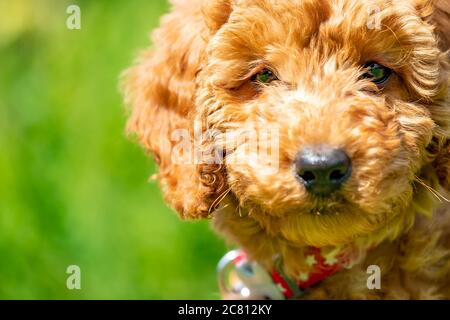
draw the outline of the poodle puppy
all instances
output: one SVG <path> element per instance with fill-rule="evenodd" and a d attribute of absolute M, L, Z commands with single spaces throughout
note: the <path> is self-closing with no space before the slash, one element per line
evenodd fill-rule
<path fill-rule="evenodd" d="M 243 249 L 247 257 L 269 272 L 286 298 L 310 299 L 450 299 L 450 80 L 450 0 L 172 0 L 173 7 L 153 35 L 154 48 L 142 54 L 135 65 L 126 72 L 122 82 L 130 116 L 127 128 L 154 157 L 160 168 L 157 176 L 167 202 L 185 219 L 210 218 L 215 229 L 229 241 Z M 380 272 L 380 285 L 375 289 L 368 286 L 368 270 L 375 266 Z"/>

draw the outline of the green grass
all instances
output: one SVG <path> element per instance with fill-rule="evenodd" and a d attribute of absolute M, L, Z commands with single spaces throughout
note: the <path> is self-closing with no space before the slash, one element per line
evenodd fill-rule
<path fill-rule="evenodd" d="M 188 299 L 219 298 L 216 282 L 215 265 L 225 250 L 224 243 L 211 231 L 207 222 L 193 223 L 181 222 L 176 215 L 164 205 L 157 185 L 147 180 L 156 169 L 153 162 L 146 157 L 144 151 L 124 135 L 126 117 L 118 87 L 119 74 L 128 66 L 139 51 L 149 45 L 148 32 L 157 25 L 161 15 L 169 9 L 165 0 L 108 1 L 0 0 L 0 96 L 0 299 Z M 65 26 L 67 4 L 78 3 L 82 12 L 82 30 L 70 31 Z M 66 267 L 72 264 L 81 266 L 82 289 L 71 291 L 66 288 Z"/>

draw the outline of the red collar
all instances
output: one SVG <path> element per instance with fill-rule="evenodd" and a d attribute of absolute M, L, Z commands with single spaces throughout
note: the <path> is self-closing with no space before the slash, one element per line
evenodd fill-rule
<path fill-rule="evenodd" d="M 345 268 L 350 268 L 358 260 L 358 256 L 354 252 L 349 250 L 342 252 L 336 250 L 322 253 L 322 249 L 310 247 L 307 251 L 304 257 L 306 264 L 310 268 L 308 272 L 301 273 L 294 279 L 287 277 L 282 270 L 280 263 L 277 262 L 271 273 L 272 280 L 279 288 L 286 299 L 290 299 L 297 298 L 303 295 L 305 290 L 315 286 L 339 271 Z"/>
<path fill-rule="evenodd" d="M 287 277 L 282 270 L 282 261 L 275 258 L 275 266 L 269 273 L 254 262 L 249 261 L 247 254 L 241 250 L 230 251 L 219 263 L 219 272 L 220 286 L 223 294 L 227 296 L 231 295 L 235 298 L 254 298 L 269 297 L 273 299 L 285 298 L 286 299 L 293 299 L 301 297 L 307 289 L 311 288 L 323 281 L 344 268 L 351 268 L 356 262 L 360 260 L 360 256 L 356 250 L 327 250 L 311 247 L 306 252 L 303 258 L 309 268 L 308 271 L 300 274 L 294 279 Z"/>

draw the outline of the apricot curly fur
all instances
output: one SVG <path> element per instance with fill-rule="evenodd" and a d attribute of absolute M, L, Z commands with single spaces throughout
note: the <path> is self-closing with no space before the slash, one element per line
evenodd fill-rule
<path fill-rule="evenodd" d="M 214 228 L 228 240 L 246 250 L 251 257 L 268 268 L 272 267 L 273 255 L 280 255 L 286 273 L 294 278 L 307 267 L 299 256 L 309 245 L 331 250 L 352 247 L 367 253 L 362 261 L 350 269 L 339 272 L 308 292 L 306 299 L 450 299 L 450 161 L 450 0 L 188 0 L 177 0 L 153 35 L 153 49 L 143 53 L 137 63 L 124 74 L 123 83 L 126 104 L 130 106 L 128 129 L 149 152 L 153 153 L 160 167 L 156 178 L 160 181 L 166 201 L 185 219 L 212 218 Z M 353 173 L 341 190 L 324 201 L 313 198 L 293 175 L 292 166 L 296 155 L 303 147 L 314 144 L 326 144 L 344 149 L 352 160 Z M 274 126 L 279 128 L 279 168 L 276 174 L 263 162 L 255 162 L 245 140 L 239 140 L 239 131 L 247 122 L 264 128 Z M 215 137 L 202 140 L 201 150 L 223 149 L 224 162 L 219 164 L 203 159 L 198 163 L 189 162 L 183 153 L 174 156 L 174 129 L 185 129 L 191 142 L 195 140 L 195 123 L 201 123 L 203 132 L 210 128 L 219 133 Z M 361 79 L 363 64 L 375 60 L 396 72 L 384 89 L 380 89 L 368 80 Z M 257 89 L 250 79 L 254 71 L 269 66 L 281 80 Z M 380 265 L 382 276 L 382 290 L 368 290 L 366 268 L 372 264 Z M 368 28 L 373 11 L 379 24 L 377 28 Z M 225 142 L 225 132 L 232 132 L 235 140 Z"/>

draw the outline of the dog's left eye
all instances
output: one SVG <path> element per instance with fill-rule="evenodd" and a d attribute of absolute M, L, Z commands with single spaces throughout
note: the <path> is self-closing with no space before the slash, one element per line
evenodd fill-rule
<path fill-rule="evenodd" d="M 366 72 L 363 76 L 364 78 L 372 80 L 376 85 L 381 86 L 385 84 L 390 78 L 393 72 L 392 70 L 382 65 L 375 62 L 370 62 L 366 64 L 365 63 L 364 67 L 367 71 Z"/>
<path fill-rule="evenodd" d="M 278 79 L 274 73 L 271 70 L 267 69 L 263 69 L 263 70 L 254 75 L 251 80 L 254 82 L 257 82 L 267 84 Z"/>

